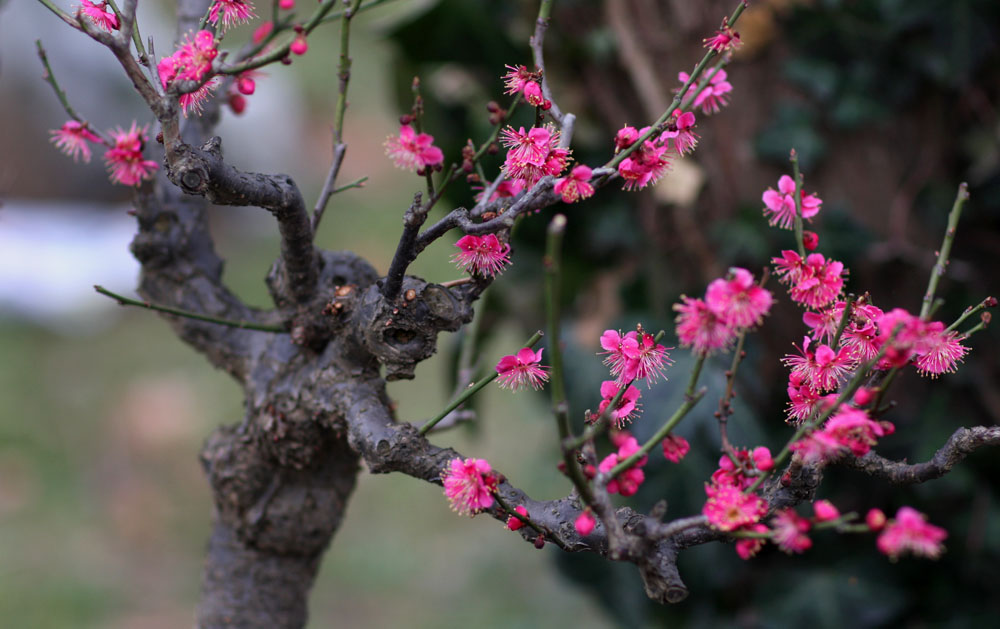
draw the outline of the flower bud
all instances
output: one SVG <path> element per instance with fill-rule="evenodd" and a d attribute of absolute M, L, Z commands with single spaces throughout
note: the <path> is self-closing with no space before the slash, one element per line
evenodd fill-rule
<path fill-rule="evenodd" d="M 592 532 L 595 526 L 595 520 L 588 506 L 576 519 L 574 525 L 578 534 L 582 536 L 587 536 Z"/>
<path fill-rule="evenodd" d="M 886 515 L 879 509 L 871 509 L 867 514 L 865 519 L 867 524 L 872 531 L 879 531 L 886 525 Z"/>
<path fill-rule="evenodd" d="M 853 399 L 854 405 L 860 408 L 868 405 L 874 399 L 874 394 L 870 388 L 861 387 L 855 393 Z"/>
<path fill-rule="evenodd" d="M 506 524 L 507 528 L 512 531 L 516 531 L 525 526 L 525 522 L 512 515 L 508 517 Z M 515 508 L 516 513 L 528 518 L 528 513 L 526 507 L 520 505 Z"/>
<path fill-rule="evenodd" d="M 821 522 L 828 521 L 837 519 L 840 515 L 839 511 L 829 500 L 821 500 L 816 502 L 813 504 L 816 521 Z"/>

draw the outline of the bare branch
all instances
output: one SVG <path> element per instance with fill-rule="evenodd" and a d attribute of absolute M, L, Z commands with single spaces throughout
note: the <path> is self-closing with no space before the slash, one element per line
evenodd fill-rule
<path fill-rule="evenodd" d="M 902 485 L 920 483 L 942 477 L 971 453 L 982 447 L 1000 445 L 1000 426 L 977 426 L 970 428 L 960 428 L 954 432 L 945 444 L 934 455 L 930 460 L 923 463 L 909 464 L 905 461 L 893 461 L 885 458 L 872 451 L 861 457 L 847 457 L 841 462 L 844 466 L 864 472 L 870 475 L 886 479 L 893 483 Z"/>

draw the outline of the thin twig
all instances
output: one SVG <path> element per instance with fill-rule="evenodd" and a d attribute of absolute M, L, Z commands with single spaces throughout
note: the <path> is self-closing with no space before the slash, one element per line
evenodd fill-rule
<path fill-rule="evenodd" d="M 277 333 L 284 333 L 289 332 L 284 327 L 267 325 L 244 320 L 230 320 L 213 317 L 175 308 L 153 304 L 147 301 L 134 300 L 115 293 L 99 285 L 95 285 L 94 288 L 96 292 L 116 300 L 121 306 L 132 306 L 144 308 L 194 320 L 202 321 L 237 328 Z"/>
<path fill-rule="evenodd" d="M 932 269 L 920 311 L 920 318 L 926 320 L 929 316 L 931 306 L 940 278 L 944 275 L 955 236 L 958 224 L 964 204 L 969 198 L 967 183 L 963 182 L 959 185 L 958 190 L 952 209 L 949 214 L 947 226 L 941 247 L 939 251 L 937 260 Z"/>

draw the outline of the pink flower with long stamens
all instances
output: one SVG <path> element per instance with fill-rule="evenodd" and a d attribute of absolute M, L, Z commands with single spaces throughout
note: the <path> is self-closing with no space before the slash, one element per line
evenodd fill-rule
<path fill-rule="evenodd" d="M 746 494 L 738 487 L 730 485 L 715 485 L 706 484 L 705 491 L 709 498 L 704 505 L 702 511 L 712 528 L 722 531 L 730 531 L 757 523 L 767 512 L 767 503 L 760 497 L 754 493 Z"/>
<path fill-rule="evenodd" d="M 791 368 L 792 372 L 801 376 L 801 381 L 819 392 L 834 390 L 856 364 L 848 350 L 844 348 L 836 351 L 826 345 L 819 345 L 814 351 L 810 349 L 811 338 L 805 336 L 799 355 L 787 355 L 781 360 L 785 365 Z"/>
<path fill-rule="evenodd" d="M 827 261 L 822 254 L 812 253 L 803 260 L 795 251 L 785 250 L 780 258 L 771 259 L 781 282 L 790 285 L 789 294 L 794 301 L 808 308 L 817 309 L 825 307 L 839 296 L 843 288 L 844 278 L 847 272 L 842 263 L 833 260 Z"/>
<path fill-rule="evenodd" d="M 611 374 L 622 386 L 632 378 L 625 379 L 625 373 L 628 367 L 630 360 L 625 351 L 626 346 L 634 348 L 638 348 L 637 331 L 631 331 L 623 335 L 620 331 L 609 329 L 604 332 L 600 339 L 600 345 L 605 351 L 600 353 L 607 355 L 604 360 L 604 364 L 610 368 Z"/>
<path fill-rule="evenodd" d="M 447 468 L 442 472 L 441 477 L 445 493 L 451 505 L 452 509 L 462 515 L 474 516 L 478 512 L 493 505 L 497 481 L 487 460 L 470 458 L 466 459 L 456 458 L 451 460 Z"/>
<path fill-rule="evenodd" d="M 970 349 L 960 343 L 961 339 L 956 331 L 945 331 L 943 323 L 939 322 L 934 322 L 927 325 L 925 334 L 920 347 L 916 352 L 917 356 L 914 362 L 921 376 L 929 375 L 934 378 L 943 373 L 951 373 L 955 371 L 958 364 Z"/>
<path fill-rule="evenodd" d="M 643 455 L 635 464 L 624 470 L 615 477 L 608 481 L 606 488 L 609 493 L 618 493 L 625 497 L 633 495 L 637 492 L 639 487 L 645 481 L 645 475 L 641 468 L 648 462 L 648 456 Z M 618 451 L 607 456 L 600 462 L 598 468 L 601 473 L 607 474 L 622 461 L 627 459 L 640 450 L 637 440 L 626 432 L 612 433 L 612 439 L 618 447 Z"/>
<path fill-rule="evenodd" d="M 781 175 L 778 184 L 778 192 L 770 188 L 763 193 L 762 199 L 765 204 L 764 212 L 765 216 L 769 216 L 769 225 L 779 227 L 783 229 L 792 229 L 796 215 L 796 207 L 795 196 L 796 186 L 793 178 L 787 175 Z M 814 194 L 808 194 L 802 193 L 801 212 L 803 219 L 809 219 L 819 212 L 822 200 Z"/>
<path fill-rule="evenodd" d="M 665 144 L 671 140 L 673 144 L 673 149 L 677 154 L 682 155 L 693 150 L 697 143 L 699 135 L 693 131 L 696 120 L 694 113 L 690 112 L 686 112 L 680 113 L 678 109 L 674 111 L 672 121 L 668 124 L 668 129 L 660 135 L 660 142 Z"/>
<path fill-rule="evenodd" d="M 455 245 L 461 250 L 452 256 L 452 260 L 461 268 L 470 274 L 486 277 L 492 277 L 500 273 L 509 262 L 510 244 L 501 243 L 495 234 L 480 236 L 470 234 L 462 237 Z"/>
<path fill-rule="evenodd" d="M 237 24 L 245 23 L 256 17 L 253 4 L 248 0 L 215 0 L 210 10 L 208 23 L 219 25 L 221 15 L 221 23 L 220 32 L 221 32 Z"/>
<path fill-rule="evenodd" d="M 109 31 L 120 29 L 120 23 L 116 14 L 110 10 L 106 1 L 98 2 L 93 2 L 90 0 L 81 0 L 78 10 L 78 14 L 84 15 L 93 23 L 104 30 Z"/>
<path fill-rule="evenodd" d="M 724 319 L 715 312 L 701 299 L 693 299 L 682 295 L 683 304 L 674 304 L 673 309 L 678 312 L 676 332 L 682 346 L 691 347 L 693 352 L 698 355 L 707 355 L 718 349 L 726 347 L 735 337 L 734 328 Z"/>
<path fill-rule="evenodd" d="M 846 302 L 840 301 L 835 304 L 818 312 L 812 312 L 808 311 L 804 313 L 802 318 L 804 323 L 813 330 L 812 335 L 812 341 L 829 343 L 832 342 L 842 317 Z"/>
<path fill-rule="evenodd" d="M 394 164 L 398 168 L 423 174 L 426 168 L 438 166 L 443 163 L 444 155 L 440 148 L 433 145 L 434 137 L 426 133 L 417 133 L 409 124 L 402 124 L 398 136 L 389 136 L 384 144 L 386 154 L 390 157 Z"/>
<path fill-rule="evenodd" d="M 115 145 L 106 151 L 104 156 L 111 181 L 125 186 L 136 186 L 142 181 L 152 178 L 154 172 L 159 166 L 157 162 L 143 159 L 142 152 L 145 144 L 147 127 L 138 128 L 135 121 L 127 132 L 120 127 L 109 132 Z"/>
<path fill-rule="evenodd" d="M 627 380 L 647 380 L 647 386 L 657 381 L 660 377 L 665 377 L 663 371 L 672 363 L 667 353 L 668 348 L 655 342 L 655 336 L 641 331 L 637 336 L 635 345 L 629 344 L 622 346 L 628 362 L 622 376 Z"/>
<path fill-rule="evenodd" d="M 559 147 L 559 132 L 551 124 L 543 127 L 535 127 L 526 132 L 522 126 L 517 132 L 511 126 L 501 132 L 501 144 L 509 150 L 504 163 L 504 169 L 510 179 L 521 179 L 527 188 L 533 185 L 545 175 L 558 176 L 568 163 L 570 153 L 569 149 Z"/>
<path fill-rule="evenodd" d="M 708 307 L 731 326 L 738 328 L 747 328 L 760 324 L 764 316 L 768 313 L 773 302 L 773 297 L 769 291 L 755 284 L 752 274 L 746 269 L 733 267 L 726 278 L 715 279 L 707 288 L 705 300 Z"/>
<path fill-rule="evenodd" d="M 49 131 L 52 135 L 51 140 L 59 151 L 77 161 L 81 156 L 84 162 L 89 162 L 92 154 L 87 141 L 99 143 L 103 140 L 88 129 L 86 125 L 75 120 L 68 120 L 60 129 Z"/>
<path fill-rule="evenodd" d="M 634 386 L 629 386 L 614 409 L 609 413 L 609 419 L 616 428 L 621 429 L 637 417 L 640 411 L 638 402 L 641 392 Z M 603 381 L 600 390 L 603 399 L 599 405 L 598 414 L 603 414 L 619 391 L 620 385 L 613 381 Z"/>
<path fill-rule="evenodd" d="M 732 86 L 727 80 L 727 73 L 722 68 L 716 69 L 712 68 L 706 71 L 704 75 L 710 77 L 708 84 L 696 95 L 691 107 L 701 107 L 703 114 L 718 113 L 721 107 L 728 105 L 728 95 L 732 90 Z M 690 77 L 685 71 L 678 74 L 678 79 L 682 84 L 687 82 Z M 692 90 L 696 89 L 696 84 L 691 84 L 685 98 Z"/>
<path fill-rule="evenodd" d="M 565 203 L 571 203 L 588 198 L 594 194 L 594 188 L 589 182 L 592 175 L 592 169 L 584 165 L 578 165 L 572 169 L 569 176 L 557 180 L 553 189 L 555 193 L 560 195 Z"/>
<path fill-rule="evenodd" d="M 901 555 L 908 551 L 915 555 L 937 559 L 944 549 L 942 543 L 947 536 L 947 531 L 941 528 L 928 523 L 925 516 L 911 507 L 905 506 L 899 509 L 894 519 L 889 521 L 877 539 L 877 546 L 879 551 L 887 555 L 894 561 Z"/>
<path fill-rule="evenodd" d="M 657 144 L 648 140 L 635 150 L 618 165 L 618 172 L 624 181 L 623 189 L 628 190 L 642 189 L 649 185 L 654 184 L 668 172 L 671 166 L 671 153 L 666 145 Z"/>
<path fill-rule="evenodd" d="M 789 554 L 795 553 L 800 554 L 812 546 L 812 541 L 804 534 L 811 529 L 810 521 L 800 516 L 793 509 L 783 509 L 776 512 L 771 521 L 772 541 L 783 551 Z"/>
<path fill-rule="evenodd" d="M 523 91 L 527 84 L 534 81 L 537 77 L 537 73 L 530 72 L 525 65 L 516 66 L 506 65 L 508 72 L 501 77 L 505 83 L 505 94 L 512 95 Z"/>
<path fill-rule="evenodd" d="M 516 355 L 505 356 L 497 363 L 496 368 L 499 383 L 502 388 L 507 388 L 513 391 L 529 386 L 536 390 L 540 389 L 548 379 L 547 368 L 540 364 L 544 347 L 535 352 L 526 347 L 518 351 Z"/>

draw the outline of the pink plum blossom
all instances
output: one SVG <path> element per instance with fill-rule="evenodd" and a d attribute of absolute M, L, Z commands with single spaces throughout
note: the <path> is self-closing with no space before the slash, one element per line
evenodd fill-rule
<path fill-rule="evenodd" d="M 640 413 L 638 400 L 642 393 L 634 386 L 629 386 L 624 393 L 616 406 L 610 413 L 609 417 L 613 425 L 619 429 L 631 422 Z M 620 387 L 616 381 L 603 381 L 600 390 L 603 399 L 599 405 L 598 414 L 603 414 L 619 391 Z"/>
<path fill-rule="evenodd" d="M 78 13 L 84 15 L 94 24 L 106 31 L 119 30 L 120 26 L 119 20 L 117 16 L 109 7 L 107 1 L 97 2 L 93 2 L 90 0 L 81 0 L 80 4 L 78 8 Z"/>
<path fill-rule="evenodd" d="M 725 319 L 712 310 L 703 300 L 682 296 L 683 303 L 673 305 L 674 310 L 679 313 L 676 319 L 676 332 L 682 346 L 691 347 L 694 354 L 703 356 L 725 347 L 735 338 L 734 330 Z"/>
<path fill-rule="evenodd" d="M 501 144 L 509 150 L 505 158 L 504 169 L 509 178 L 523 180 L 525 187 L 529 187 L 545 176 L 558 176 L 565 168 L 568 162 L 570 153 L 569 149 L 559 147 L 560 132 L 550 125 L 535 127 L 527 131 L 522 127 L 515 131 L 512 127 L 508 127 L 501 132 Z"/>
<path fill-rule="evenodd" d="M 157 162 L 144 159 L 142 153 L 146 140 L 147 126 L 139 128 L 134 120 L 130 128 L 126 131 L 119 127 L 109 132 L 114 143 L 112 147 L 105 152 L 104 158 L 109 171 L 109 175 L 112 182 L 128 186 L 136 186 L 142 181 L 152 178 L 154 172 L 159 166 Z"/>
<path fill-rule="evenodd" d="M 625 497 L 633 495 L 637 492 L 639 487 L 646 478 L 641 468 L 648 462 L 648 456 L 644 455 L 633 465 L 608 482 L 606 488 L 609 493 L 618 493 Z M 640 448 L 636 439 L 625 432 L 612 437 L 618 446 L 618 452 L 607 455 L 600 463 L 598 468 L 601 473 L 608 473 L 621 462 L 638 452 Z"/>
<path fill-rule="evenodd" d="M 770 188 L 763 193 L 762 199 L 765 205 L 764 215 L 769 217 L 769 225 L 774 226 L 776 225 L 783 229 L 792 229 L 796 215 L 796 207 L 795 196 L 796 186 L 793 178 L 787 175 L 781 175 L 778 184 L 778 192 Z M 814 194 L 808 194 L 802 193 L 801 202 L 801 213 L 803 219 L 810 219 L 819 212 L 822 200 Z"/>
<path fill-rule="evenodd" d="M 588 198 L 594 194 L 594 188 L 589 182 L 592 175 L 592 171 L 588 166 L 582 165 L 578 165 L 571 170 L 569 176 L 557 180 L 554 186 L 554 192 L 560 195 L 565 203 L 571 203 Z"/>
<path fill-rule="evenodd" d="M 732 327 L 739 328 L 748 328 L 759 324 L 770 309 L 773 302 L 771 292 L 755 284 L 752 274 L 748 270 L 733 266 L 726 278 L 719 278 L 710 283 L 707 289 L 705 301 L 709 308 Z"/>
<path fill-rule="evenodd" d="M 218 25 L 221 17 L 222 24 L 220 30 L 223 31 L 237 24 L 243 24 L 257 17 L 255 16 L 253 3 L 248 0 L 215 0 L 210 10 L 208 22 L 212 24 Z"/>
<path fill-rule="evenodd" d="M 823 308 L 835 300 L 843 290 L 844 276 L 847 272 L 842 263 L 833 260 L 827 261 L 822 254 L 814 253 L 809 255 L 804 259 L 794 251 L 784 250 L 781 257 L 771 258 L 781 282 L 789 285 L 789 294 L 794 301 L 808 308 L 817 309 Z"/>
<path fill-rule="evenodd" d="M 771 520 L 772 540 L 781 550 L 789 554 L 795 553 L 800 554 L 812 546 L 811 540 L 805 535 L 811 528 L 810 521 L 800 516 L 793 509 L 783 509 L 776 512 Z"/>
<path fill-rule="evenodd" d="M 469 234 L 458 240 L 455 245 L 460 251 L 452 256 L 452 260 L 461 268 L 470 274 L 485 277 L 492 277 L 500 273 L 509 262 L 510 245 L 506 243 L 501 243 L 495 234 L 480 236 Z"/>
<path fill-rule="evenodd" d="M 526 347 L 518 351 L 516 355 L 503 356 L 496 366 L 496 370 L 500 386 L 515 391 L 529 386 L 536 390 L 540 389 L 548 379 L 546 368 L 540 364 L 544 347 L 535 352 Z"/>
<path fill-rule="evenodd" d="M 690 445 L 686 439 L 680 436 L 674 435 L 668 435 L 662 442 L 662 449 L 665 458 L 674 463 L 679 463 L 686 455 L 690 450 Z"/>
<path fill-rule="evenodd" d="M 793 374 L 798 374 L 801 378 L 801 382 L 820 392 L 830 391 L 836 388 L 857 365 L 850 352 L 845 348 L 835 351 L 827 345 L 820 345 L 814 350 L 810 348 L 811 340 L 807 335 L 803 340 L 799 355 L 787 355 L 781 360 L 785 365 L 791 368 Z"/>
<path fill-rule="evenodd" d="M 441 475 L 445 493 L 451 505 L 452 509 L 462 515 L 473 516 L 480 511 L 491 507 L 494 501 L 493 494 L 496 489 L 496 479 L 492 472 L 490 464 L 485 460 L 472 458 L 466 459 L 456 458 L 451 460 Z"/>
<path fill-rule="evenodd" d="M 84 162 L 89 162 L 91 158 L 91 150 L 87 142 L 101 143 L 101 139 L 87 128 L 86 124 L 73 120 L 68 120 L 60 129 L 49 131 L 52 135 L 51 140 L 59 151 L 70 157 L 76 162 L 81 156 Z"/>
<path fill-rule="evenodd" d="M 767 513 L 767 503 L 757 495 L 752 493 L 746 494 L 738 487 L 730 485 L 715 485 L 706 484 L 705 489 L 708 499 L 704 505 L 702 511 L 712 528 L 722 531 L 731 531 L 757 522 Z"/>
<path fill-rule="evenodd" d="M 716 69 L 712 68 L 706 71 L 704 75 L 710 77 L 708 84 L 696 95 L 691 107 L 701 107 L 703 114 L 718 113 L 721 107 L 728 105 L 728 95 L 732 90 L 732 86 L 727 80 L 727 73 L 722 68 Z M 686 72 L 679 72 L 678 79 L 683 85 L 691 78 Z M 692 84 L 685 95 L 686 98 L 692 90 L 696 89 L 696 84 Z"/>
<path fill-rule="evenodd" d="M 894 519 L 889 521 L 878 537 L 877 544 L 879 551 L 889 556 L 891 560 L 896 560 L 899 556 L 908 551 L 915 555 L 934 559 L 938 558 L 943 550 L 942 543 L 947 536 L 947 531 L 941 528 L 928 523 L 925 516 L 911 507 L 905 506 L 899 509 Z"/>
<path fill-rule="evenodd" d="M 724 19 L 722 26 L 711 38 L 704 39 L 704 46 L 721 54 L 738 48 L 742 43 L 739 33 L 734 31 Z"/>
<path fill-rule="evenodd" d="M 768 539 L 764 537 L 756 537 L 752 538 L 742 538 L 737 540 L 735 544 L 735 548 L 738 555 L 741 559 L 747 560 L 755 556 L 766 543 Z M 757 523 L 740 529 L 749 532 L 761 534 L 771 531 L 764 524 Z"/>
<path fill-rule="evenodd" d="M 386 152 L 397 168 L 422 174 L 426 168 L 438 166 L 443 163 L 444 155 L 440 148 L 433 145 L 434 137 L 426 133 L 417 133 L 409 124 L 402 124 L 398 136 L 389 136 L 384 144 Z"/>

